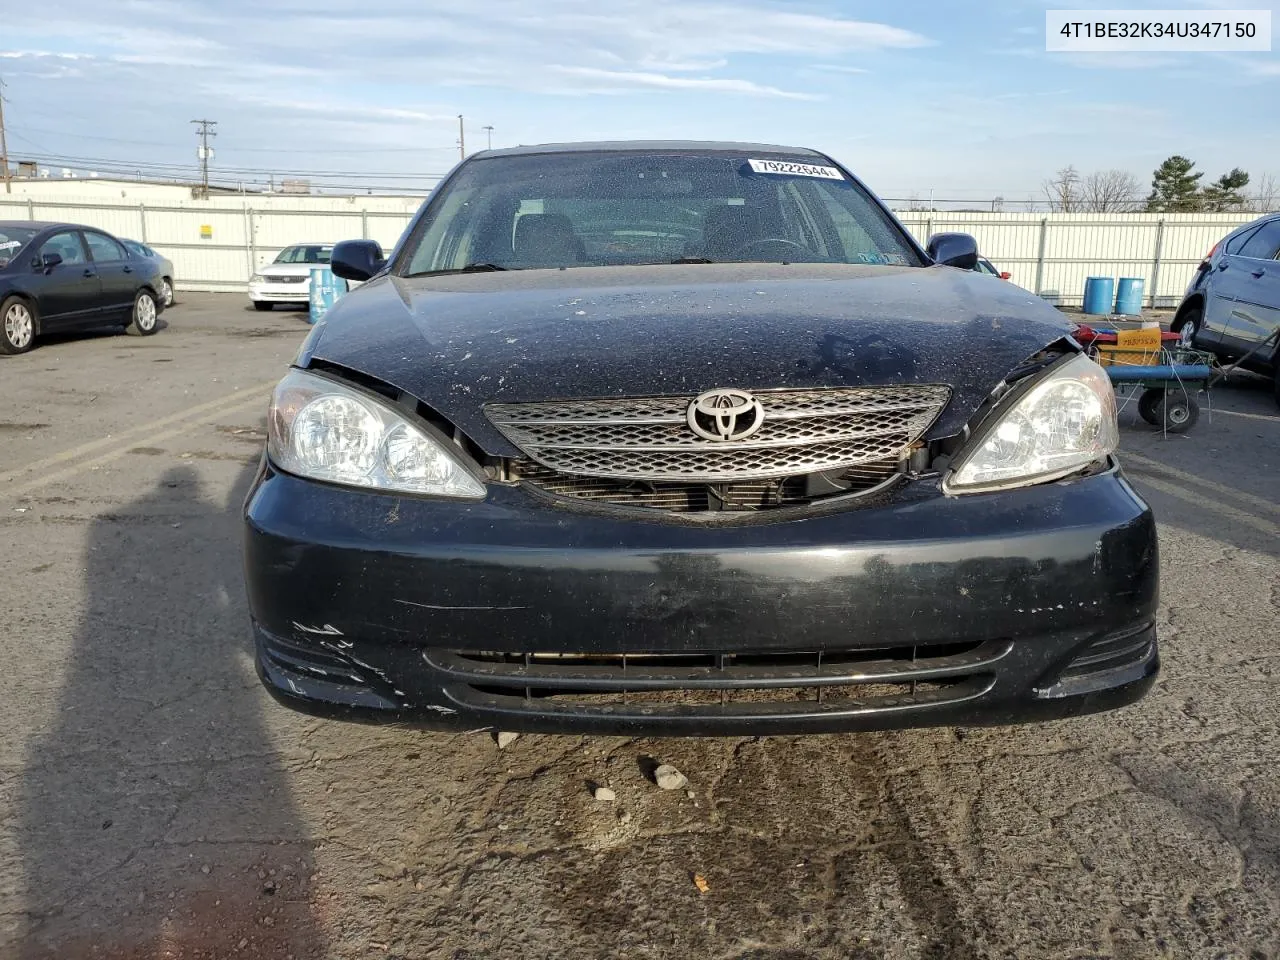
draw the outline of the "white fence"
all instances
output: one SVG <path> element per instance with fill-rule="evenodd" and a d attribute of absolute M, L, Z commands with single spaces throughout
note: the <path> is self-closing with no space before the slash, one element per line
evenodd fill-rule
<path fill-rule="evenodd" d="M 1146 305 L 1160 307 L 1177 306 L 1195 268 L 1213 246 L 1229 232 L 1259 216 L 1253 213 L 1193 214 L 1078 214 L 899 212 L 899 218 L 922 244 L 931 233 L 951 231 L 974 234 L 982 254 L 1002 270 L 1010 271 L 1014 282 L 1059 305 L 1081 305 L 1085 280 L 1092 276 L 1143 278 Z"/>
<path fill-rule="evenodd" d="M 330 242 L 358 238 L 374 239 L 390 250 L 422 202 L 420 197 L 299 197 L 263 196 L 250 198 L 228 197 L 152 204 L 133 201 L 113 203 L 100 197 L 88 200 L 9 198 L 0 193 L 0 219 L 26 219 L 80 223 L 99 227 L 120 237 L 142 241 L 173 261 L 177 288 L 196 291 L 247 290 L 249 276 L 290 244 L 305 242 Z"/>
<path fill-rule="evenodd" d="M 174 261 L 177 287 L 188 290 L 245 290 L 249 275 L 292 242 L 330 242 L 357 237 L 378 240 L 387 250 L 396 242 L 422 200 L 410 197 L 219 197 L 154 205 L 133 201 L 114 203 L 102 198 L 80 201 L 63 197 L 55 201 L 0 195 L 0 218 L 69 221 L 97 226 L 123 237 L 144 241 Z M 1255 218 L 1255 214 L 1081 214 L 902 212 L 897 215 L 922 243 L 933 233 L 948 231 L 973 233 L 984 256 L 1011 273 L 1014 282 L 1060 305 L 1080 305 L 1086 277 L 1142 277 L 1148 306 L 1176 306 L 1195 267 L 1212 246 L 1234 228 Z"/>

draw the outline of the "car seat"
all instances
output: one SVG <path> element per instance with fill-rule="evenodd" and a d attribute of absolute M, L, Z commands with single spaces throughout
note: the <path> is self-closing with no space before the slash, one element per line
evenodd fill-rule
<path fill-rule="evenodd" d="M 522 266 L 533 267 L 557 267 L 581 263 L 586 260 L 585 248 L 580 238 L 576 235 L 568 218 L 561 214 L 524 214 L 517 219 L 513 241 L 513 260 Z"/>

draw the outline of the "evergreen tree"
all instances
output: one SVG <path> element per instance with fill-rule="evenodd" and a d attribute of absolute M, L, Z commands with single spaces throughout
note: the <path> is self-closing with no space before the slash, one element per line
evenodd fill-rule
<path fill-rule="evenodd" d="M 1192 172 L 1195 165 L 1193 161 L 1184 157 L 1176 155 L 1167 159 L 1153 172 L 1152 191 L 1147 200 L 1147 211 L 1152 212 L 1196 212 L 1203 208 L 1203 200 L 1199 187 L 1202 172 Z"/>
<path fill-rule="evenodd" d="M 1233 168 L 1230 173 L 1224 174 L 1216 181 L 1202 191 L 1203 209 L 1213 212 L 1220 212 L 1240 209 L 1245 204 L 1245 198 L 1241 191 L 1250 181 L 1249 174 L 1239 168 Z"/>

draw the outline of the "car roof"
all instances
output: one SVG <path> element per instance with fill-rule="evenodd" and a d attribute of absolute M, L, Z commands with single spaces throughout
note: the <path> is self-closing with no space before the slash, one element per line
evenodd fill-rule
<path fill-rule="evenodd" d="M 0 221 L 0 229 L 9 228 L 18 228 L 33 229 L 40 231 L 57 228 L 79 229 L 81 225 L 58 222 L 52 222 L 25 220 L 18 221 L 11 220 L 7 221 Z"/>
<path fill-rule="evenodd" d="M 778 154 L 793 157 L 808 157 L 816 159 L 827 159 L 825 155 L 813 149 L 771 144 L 727 141 L 657 140 L 632 141 L 611 141 L 539 144 L 480 151 L 466 159 L 483 159 L 506 156 L 598 152 L 686 152 L 697 153 L 720 152 Z"/>

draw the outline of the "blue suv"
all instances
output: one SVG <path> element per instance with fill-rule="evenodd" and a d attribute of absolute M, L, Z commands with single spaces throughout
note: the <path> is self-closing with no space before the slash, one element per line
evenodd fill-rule
<path fill-rule="evenodd" d="M 1275 379 L 1276 401 L 1280 403 L 1280 256 L 1280 214 L 1271 214 L 1237 229 L 1214 247 L 1198 268 L 1170 327 L 1181 335 L 1181 343 L 1213 352 L 1226 361 L 1246 358 L 1242 366 Z"/>

